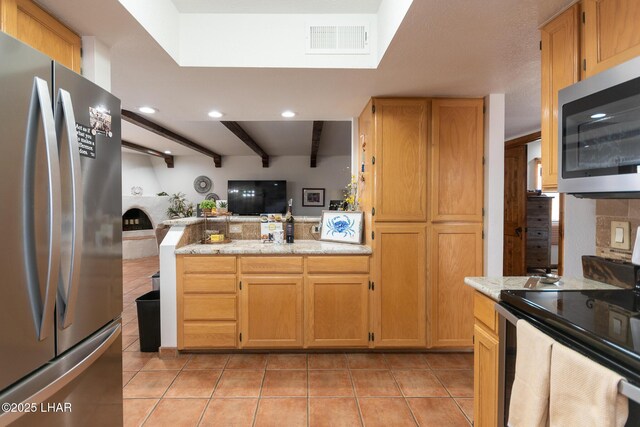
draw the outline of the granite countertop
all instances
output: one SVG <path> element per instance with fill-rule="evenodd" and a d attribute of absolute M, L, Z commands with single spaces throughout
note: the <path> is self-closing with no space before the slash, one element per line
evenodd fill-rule
<path fill-rule="evenodd" d="M 305 255 L 309 254 L 324 255 L 369 255 L 373 252 L 370 247 L 364 245 L 360 245 L 309 240 L 299 240 L 292 244 L 286 244 L 263 243 L 257 240 L 237 240 L 230 243 L 222 244 L 192 244 L 181 247 L 174 252 L 178 255 L 191 254 L 200 254 L 213 255 L 218 254 L 233 255 L 266 254 L 283 255 L 294 254 Z"/>
<path fill-rule="evenodd" d="M 500 292 L 504 290 L 525 289 L 524 285 L 529 278 L 525 276 L 517 277 L 466 277 L 464 280 L 465 284 L 472 287 L 496 301 L 500 301 Z M 530 290 L 584 290 L 607 289 L 621 289 L 618 287 L 588 279 L 577 277 L 562 277 L 558 285 L 553 284 L 547 285 L 539 283 L 537 287 Z"/>
<path fill-rule="evenodd" d="M 260 216 L 232 216 L 207 217 L 207 222 L 226 222 L 228 218 L 230 223 L 242 223 L 253 222 L 260 223 Z M 161 225 L 169 226 L 178 225 L 190 225 L 202 223 L 205 221 L 205 217 L 190 217 L 186 218 L 181 218 L 162 221 Z M 308 216 L 295 216 L 295 223 L 319 223 L 322 217 Z"/>

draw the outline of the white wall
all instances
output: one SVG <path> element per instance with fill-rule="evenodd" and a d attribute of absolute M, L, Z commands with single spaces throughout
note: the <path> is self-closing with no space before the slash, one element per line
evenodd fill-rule
<path fill-rule="evenodd" d="M 224 156 L 222 160 L 222 168 L 215 168 L 212 158 L 201 156 L 180 156 L 175 158 L 175 168 L 168 169 L 163 159 L 157 158 L 150 158 L 161 189 L 171 195 L 177 192 L 184 192 L 188 200 L 195 203 L 202 201 L 205 195 L 194 191 L 193 182 L 200 174 L 209 177 L 214 184 L 211 191 L 219 195 L 221 199 L 227 199 L 227 180 L 287 180 L 287 197 L 294 200 L 293 211 L 295 215 L 310 216 L 319 215 L 323 209 L 328 209 L 329 199 L 343 199 L 342 191 L 349 181 L 351 174 L 351 156 L 318 157 L 317 168 L 309 168 L 309 156 L 285 156 L 271 157 L 269 168 L 263 168 L 260 157 L 256 156 Z M 302 188 L 325 188 L 325 208 L 302 207 Z"/>
<path fill-rule="evenodd" d="M 94 36 L 82 36 L 82 75 L 106 90 L 111 92 L 111 76 L 110 53 L 110 48 Z"/>
<path fill-rule="evenodd" d="M 595 255 L 596 245 L 596 231 L 595 200 L 589 199 L 580 199 L 570 195 L 565 195 L 564 244 L 564 268 L 563 275 L 568 276 L 583 277 L 581 259 L 582 255 Z"/>
<path fill-rule="evenodd" d="M 541 158 L 541 139 L 527 144 L 527 190 L 533 191 L 536 190 L 535 185 L 535 176 L 537 172 L 536 164 L 534 161 L 535 158 Z"/>
<path fill-rule="evenodd" d="M 155 169 L 150 160 L 150 155 L 128 153 L 123 151 L 122 156 L 122 192 L 123 196 L 127 196 L 131 195 L 131 187 L 138 186 L 142 188 L 144 196 L 152 196 L 163 191 L 156 176 Z M 163 165 L 165 165 L 164 160 L 161 160 Z"/>
<path fill-rule="evenodd" d="M 485 119 L 485 143 L 484 154 L 485 158 L 484 177 L 484 208 L 485 212 L 484 225 L 484 276 L 502 276 L 503 270 L 504 188 L 504 153 L 505 131 L 505 94 L 490 94 L 484 98 L 486 110 Z"/>

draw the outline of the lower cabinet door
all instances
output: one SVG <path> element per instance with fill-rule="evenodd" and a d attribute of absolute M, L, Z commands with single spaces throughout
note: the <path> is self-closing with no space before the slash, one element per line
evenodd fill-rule
<path fill-rule="evenodd" d="M 302 333 L 303 281 L 302 276 L 242 276 L 240 293 L 241 309 L 240 317 L 241 329 L 241 339 L 240 344 L 243 348 L 282 347 L 302 347 L 303 343 Z"/>
<path fill-rule="evenodd" d="M 374 342 L 376 347 L 424 347 L 426 340 L 425 334 L 426 318 L 426 302 L 425 298 L 426 266 L 427 226 L 419 224 L 387 224 L 378 224 L 375 231 L 376 249 L 374 256 L 375 274 L 373 279 L 374 311 Z"/>
<path fill-rule="evenodd" d="M 472 347 L 474 319 L 473 314 L 473 289 L 464 284 L 464 278 L 470 276 L 482 276 L 483 268 L 482 241 L 482 224 L 435 224 L 431 231 L 431 246 L 430 282 L 428 294 L 429 308 L 429 347 Z"/>
<path fill-rule="evenodd" d="M 499 367 L 499 343 L 497 338 L 482 327 L 477 324 L 474 327 L 475 340 L 474 345 L 474 427 L 493 427 L 498 425 L 498 389 Z"/>
<path fill-rule="evenodd" d="M 306 281 L 305 298 L 305 344 L 309 347 L 366 347 L 368 343 L 369 332 L 368 275 L 337 275 L 335 276 L 308 276 Z"/>

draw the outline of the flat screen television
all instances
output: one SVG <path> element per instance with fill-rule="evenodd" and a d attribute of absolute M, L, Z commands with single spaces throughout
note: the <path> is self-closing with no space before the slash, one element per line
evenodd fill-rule
<path fill-rule="evenodd" d="M 228 210 L 234 214 L 245 215 L 259 215 L 263 213 L 286 213 L 287 207 L 286 181 L 282 180 L 276 181 L 268 181 L 258 180 L 252 181 L 228 180 Z"/>

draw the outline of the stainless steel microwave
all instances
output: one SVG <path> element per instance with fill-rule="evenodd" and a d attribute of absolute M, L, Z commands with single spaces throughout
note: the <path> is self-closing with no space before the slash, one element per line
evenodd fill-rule
<path fill-rule="evenodd" d="M 640 197 L 640 56 L 559 91 L 558 102 L 559 161 L 558 191 L 584 197 Z"/>

